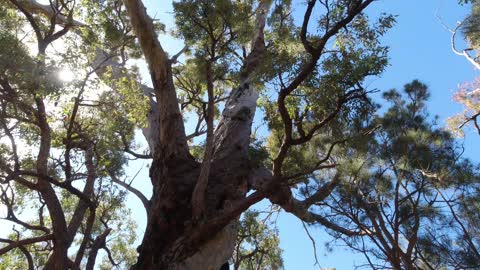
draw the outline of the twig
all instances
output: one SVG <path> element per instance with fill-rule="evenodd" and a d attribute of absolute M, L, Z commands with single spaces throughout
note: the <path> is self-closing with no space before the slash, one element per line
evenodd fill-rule
<path fill-rule="evenodd" d="M 318 265 L 321 270 L 322 268 L 320 264 L 318 259 L 317 254 L 316 242 L 310 233 L 305 223 L 305 222 L 302 221 L 302 225 L 307 235 L 308 236 L 312 243 L 314 253 L 315 263 L 314 265 Z"/>

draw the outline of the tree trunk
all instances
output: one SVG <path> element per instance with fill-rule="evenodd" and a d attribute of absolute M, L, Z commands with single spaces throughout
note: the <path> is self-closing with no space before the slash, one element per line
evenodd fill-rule
<path fill-rule="evenodd" d="M 138 249 L 139 253 L 138 263 L 132 267 L 137 270 L 160 269 L 174 269 L 219 270 L 232 255 L 236 238 L 239 214 L 232 209 L 245 197 L 248 187 L 247 181 L 251 170 L 248 159 L 248 152 L 251 128 L 258 98 L 258 93 L 253 87 L 251 82 L 254 71 L 264 53 L 265 48 L 263 31 L 268 10 L 271 4 L 270 0 L 261 1 L 257 11 L 257 25 L 252 43 L 252 50 L 246 59 L 242 68 L 239 87 L 232 91 L 213 136 L 214 150 L 202 207 L 203 211 L 200 217 L 192 217 L 192 195 L 200 175 L 201 165 L 195 161 L 189 152 L 184 129 L 182 116 L 179 110 L 171 67 L 172 62 L 167 57 L 157 38 L 151 18 L 147 14 L 142 2 L 137 0 L 124 0 L 133 28 L 149 66 L 158 108 L 151 113 L 158 112 L 159 136 L 150 138 L 149 143 L 152 147 L 153 159 L 150 174 L 153 185 L 153 194 L 150 204 L 147 226 L 142 244 Z M 219 215 L 229 212 L 228 218 L 215 222 Z"/>
<path fill-rule="evenodd" d="M 225 227 L 216 231 L 211 231 L 198 237 L 198 230 L 202 224 L 207 222 L 223 210 L 227 210 L 236 201 L 244 197 L 246 189 L 238 189 L 238 186 L 247 186 L 239 182 L 244 181 L 249 170 L 244 166 L 235 166 L 236 170 L 231 170 L 231 166 L 227 167 L 222 163 L 214 163 L 210 174 L 208 191 L 206 195 L 204 218 L 196 223 L 192 220 L 191 195 L 200 171 L 200 165 L 192 160 L 172 160 L 165 165 L 157 163 L 152 165 L 151 174 L 152 179 L 162 179 L 155 188 L 151 203 L 149 221 L 142 244 L 139 250 L 139 259 L 133 269 L 211 269 L 218 270 L 230 257 L 234 248 L 237 230 L 237 220 L 233 220 Z"/>

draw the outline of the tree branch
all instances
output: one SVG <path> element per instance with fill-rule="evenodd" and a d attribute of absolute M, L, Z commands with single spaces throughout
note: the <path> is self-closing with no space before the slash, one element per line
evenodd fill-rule
<path fill-rule="evenodd" d="M 308 78 L 316 68 L 318 62 L 324 51 L 324 49 L 331 37 L 337 34 L 341 29 L 345 27 L 359 14 L 369 5 L 375 0 L 354 1 L 354 7 L 348 12 L 344 18 L 334 24 L 331 28 L 327 29 L 325 33 L 318 42 L 318 46 L 313 48 L 307 47 L 310 54 L 310 61 L 303 66 L 301 70 L 288 86 L 282 88 L 278 96 L 277 101 L 278 108 L 282 121 L 284 124 L 284 132 L 285 136 L 279 151 L 274 160 L 273 172 L 275 176 L 282 177 L 281 167 L 288 151 L 292 144 L 293 139 L 292 136 L 292 120 L 286 106 L 285 99 L 289 95 Z M 331 117 L 327 117 L 325 120 L 329 121 Z M 310 1 L 308 5 L 313 5 Z M 306 14 L 308 16 L 309 7 Z M 305 25 L 305 32 L 307 26 Z M 312 131 L 316 131 L 313 128 Z M 306 24 L 305 19 L 304 24 Z"/>
<path fill-rule="evenodd" d="M 177 99 L 172 75 L 171 64 L 157 37 L 152 20 L 148 15 L 144 6 L 141 0 L 124 0 L 125 5 L 130 18 L 133 29 L 138 39 L 150 70 L 152 82 L 153 83 L 159 109 L 161 130 L 154 147 L 162 149 L 161 156 L 155 149 L 154 154 L 158 159 L 163 160 L 173 158 L 188 159 L 190 156 L 187 143 L 182 116 L 180 112 Z"/>
<path fill-rule="evenodd" d="M 272 1 L 270 0 L 262 0 L 257 9 L 256 26 L 252 43 L 252 50 L 245 60 L 240 72 L 240 85 L 231 94 L 225 105 L 220 121 L 215 131 L 214 138 L 215 149 L 214 160 L 220 160 L 226 158 L 234 159 L 240 155 L 240 158 L 244 158 L 247 154 L 250 139 L 251 127 L 256 108 L 256 103 L 259 95 L 257 90 L 254 89 L 252 83 L 252 77 L 265 53 L 264 30 L 266 20 Z"/>
<path fill-rule="evenodd" d="M 53 234 L 49 234 L 41 236 L 26 239 L 18 240 L 14 241 L 9 239 L 0 239 L 0 243 L 1 242 L 9 243 L 10 244 L 2 248 L 0 248 L 0 255 L 2 255 L 11 250 L 18 247 L 46 241 L 53 240 Z"/>
<path fill-rule="evenodd" d="M 135 195 L 141 201 L 144 206 L 148 217 L 150 206 L 148 205 L 150 205 L 149 201 L 139 190 L 124 182 L 119 179 L 111 172 L 109 172 L 110 177 L 114 183 L 115 183 L 121 186 Z"/>
<path fill-rule="evenodd" d="M 108 228 L 94 240 L 94 241 L 91 248 L 85 269 L 88 270 L 93 270 L 94 268 L 97 255 L 100 248 L 105 245 L 106 241 L 106 238 L 111 231 L 111 230 L 112 229 Z"/>

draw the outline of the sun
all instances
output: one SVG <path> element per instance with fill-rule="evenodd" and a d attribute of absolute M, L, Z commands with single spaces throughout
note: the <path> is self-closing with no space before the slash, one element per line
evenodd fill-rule
<path fill-rule="evenodd" d="M 63 81 L 64 82 L 70 82 L 74 80 L 75 79 L 75 75 L 72 70 L 66 69 L 62 69 L 58 72 L 58 76 L 59 80 Z"/>

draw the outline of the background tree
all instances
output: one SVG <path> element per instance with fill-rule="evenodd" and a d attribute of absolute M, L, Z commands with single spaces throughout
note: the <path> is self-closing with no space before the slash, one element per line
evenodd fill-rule
<path fill-rule="evenodd" d="M 365 255 L 368 268 L 377 269 L 474 269 L 478 267 L 478 223 L 474 213 L 478 212 L 478 205 L 465 202 L 478 195 L 479 180 L 478 171 L 469 161 L 461 159 L 461 147 L 457 145 L 450 133 L 438 128 L 429 118 L 425 105 L 429 95 L 426 85 L 414 80 L 405 86 L 403 95 L 395 90 L 386 91 L 383 96 L 392 105 L 382 116 L 378 116 L 366 124 L 376 128 L 369 139 L 343 156 L 336 155 L 336 159 L 344 159 L 339 177 L 339 184 L 331 196 L 315 205 L 322 216 L 328 216 L 331 221 L 341 226 L 341 230 L 333 228 L 329 231 L 333 237 L 343 242 L 354 250 Z M 360 233 L 351 237 L 350 231 Z M 308 196 L 309 190 L 303 191 Z"/>
<path fill-rule="evenodd" d="M 101 66 L 91 61 L 91 46 L 95 41 L 84 44 L 77 43 L 77 35 L 69 32 L 77 22 L 72 20 L 75 6 L 73 2 L 57 2 L 44 6 L 32 2 L 2 1 L 0 9 L 1 37 L 2 50 L 0 54 L 1 72 L 0 100 L 1 108 L 0 127 L 2 139 L 0 164 L 1 178 L 1 200 L 6 209 L 6 219 L 14 224 L 10 238 L 0 240 L 5 244 L 0 251 L 3 267 L 10 268 L 12 263 L 22 269 L 33 269 L 39 267 L 50 269 L 93 269 L 99 250 L 106 250 L 108 261 L 102 262 L 104 269 L 116 266 L 124 268 L 133 263 L 136 256 L 132 245 L 135 239 L 133 222 L 128 217 L 129 212 L 125 205 L 125 191 L 119 189 L 112 183 L 124 175 L 123 166 L 127 164 L 127 157 L 123 154 L 124 142 L 132 143 L 136 111 L 144 104 L 142 96 L 136 100 L 137 86 L 126 81 L 108 79 L 110 72 L 100 72 Z M 103 21 L 98 24 L 108 26 L 108 20 L 118 15 L 119 8 L 110 3 L 104 3 Z M 77 80 L 63 83 L 58 76 L 62 68 L 77 70 Z M 122 40 L 105 37 L 105 43 L 126 47 L 129 37 Z M 103 85 L 95 75 L 104 76 L 105 82 L 116 86 L 114 92 Z M 56 42 L 64 46 L 64 50 L 56 51 L 51 45 Z M 28 8 L 37 8 L 38 15 L 28 12 Z M 68 247 L 75 247 L 76 251 L 67 253 Z M 51 9 L 58 10 L 50 16 L 46 16 Z M 114 55 L 105 55 L 107 61 Z"/>
<path fill-rule="evenodd" d="M 237 243 L 232 258 L 234 270 L 253 270 L 258 269 L 279 270 L 283 269 L 282 251 L 279 247 L 279 241 L 278 233 L 275 227 L 271 228 L 269 226 L 271 215 L 261 217 L 259 212 L 248 210 L 243 214 L 243 218 L 240 222 L 240 227 L 237 236 Z"/>
<path fill-rule="evenodd" d="M 447 124 L 450 130 L 462 138 L 465 134 L 463 130 L 469 126 L 473 126 L 473 128 L 480 136 L 480 126 L 478 122 L 478 118 L 480 114 L 480 93 L 479 88 L 480 84 L 480 79 L 476 78 L 474 81 L 461 84 L 454 95 L 454 100 L 463 106 L 464 110 L 460 113 L 451 117 L 447 120 Z"/>
<path fill-rule="evenodd" d="M 456 231 L 456 238 L 452 239 L 451 232 L 443 232 L 439 234 L 431 231 L 429 237 L 436 240 L 436 244 L 432 246 L 426 246 L 426 250 L 438 261 L 442 261 L 446 265 L 453 269 L 472 268 L 478 268 L 479 252 L 478 224 L 476 214 L 480 207 L 474 202 L 479 200 L 478 183 L 472 185 L 454 185 L 448 192 L 437 190 L 438 194 L 443 200 L 449 211 L 450 215 L 446 220 L 447 228 L 453 227 Z M 471 6 L 471 12 L 465 19 L 458 23 L 455 29 L 451 30 L 452 34 L 451 42 L 453 51 L 457 54 L 465 57 L 476 69 L 480 68 L 478 56 L 479 43 L 480 23 L 479 15 L 480 9 L 479 2 L 475 0 L 461 0 L 458 4 Z M 477 119 L 480 111 L 479 104 L 479 83 L 478 78 L 473 81 L 461 84 L 453 98 L 464 107 L 464 111 L 448 119 L 447 122 L 448 128 L 458 136 L 464 137 L 464 129 L 471 124 L 480 135 L 480 130 Z M 460 50 L 458 49 L 456 37 L 461 33 L 467 45 L 466 49 Z"/>
<path fill-rule="evenodd" d="M 104 267 L 118 266 L 114 252 L 125 253 L 129 246 L 114 245 L 114 240 L 128 244 L 132 236 L 123 229 L 125 190 L 134 193 L 144 205 L 148 223 L 133 269 L 218 269 L 232 256 L 238 229 L 238 218 L 248 207 L 265 198 L 305 221 L 315 223 L 353 235 L 361 233 L 343 228 L 309 208 L 326 198 L 339 181 L 334 172 L 339 164 L 330 156 L 338 145 L 370 132 L 360 124 L 373 109 L 364 84 L 365 78 L 380 74 L 387 64 L 387 50 L 378 40 L 393 23 L 393 17 L 385 15 L 371 22 L 363 12 L 374 0 L 309 1 L 296 4 L 305 10 L 302 22 L 297 26 L 291 15 L 291 1 L 216 1 L 184 0 L 174 2 L 177 29 L 175 35 L 184 40 L 188 48 L 173 56 L 166 54 L 157 36 L 163 27 L 148 16 L 142 2 L 138 0 L 86 2 L 52 1 L 45 6 L 33 0 L 2 0 L 2 45 L 2 68 L 1 78 L 2 132 L 1 162 L 2 202 L 9 207 L 9 219 L 26 229 L 5 239 L 0 254 L 21 251 L 29 268 L 60 269 L 93 268 L 100 249 L 106 249 L 108 260 Z M 152 159 L 150 174 L 153 194 L 150 200 L 123 178 L 129 158 Z M 251 129 L 260 91 L 270 133 L 266 145 L 251 147 Z M 150 73 L 151 87 L 140 84 L 138 70 L 130 64 L 137 57 L 145 59 Z M 78 78 L 70 83 L 60 83 L 54 73 L 64 66 L 74 70 Z M 141 128 L 148 144 L 148 151 L 138 153 L 134 141 L 134 131 Z M 39 215 L 35 220 L 22 221 L 11 214 L 27 207 Z M 199 124 L 189 136 L 185 131 L 185 117 L 193 114 Z M 298 200 L 293 188 L 302 186 L 312 191 L 306 199 Z M 182 52 L 186 53 L 184 63 L 177 63 Z M 20 199 L 36 196 L 25 205 Z M 199 149 L 196 160 L 192 152 Z M 129 257 L 124 266 L 132 263 Z M 64 48 L 55 50 L 56 44 Z"/>
<path fill-rule="evenodd" d="M 453 52 L 466 58 L 476 69 L 480 69 L 479 51 L 480 45 L 480 2 L 475 0 L 463 0 L 458 2 L 463 5 L 471 5 L 471 13 L 464 19 L 458 23 L 454 29 L 449 30 L 452 34 L 451 44 Z M 480 134 L 480 128 L 477 119 L 480 114 L 479 101 L 479 80 L 478 78 L 473 81 L 461 84 L 454 96 L 455 101 L 462 105 L 464 107 L 464 111 L 448 119 L 448 124 L 452 131 L 456 132 L 459 136 L 464 136 L 462 129 L 470 124 L 473 126 L 476 131 Z M 457 37 L 459 33 L 460 33 L 468 47 L 464 49 L 459 49 Z"/>
<path fill-rule="evenodd" d="M 450 29 L 446 28 L 451 32 L 452 36 L 451 40 L 451 44 L 453 52 L 457 54 L 466 58 L 475 68 L 480 69 L 480 62 L 478 56 L 478 50 L 480 43 L 480 38 L 479 34 L 480 22 L 479 18 L 480 12 L 480 3 L 476 0 L 458 0 L 459 4 L 464 5 L 469 5 L 471 8 L 471 13 L 465 18 L 461 21 L 457 22 L 456 28 Z M 461 45 L 459 45 L 457 40 L 458 34 L 462 34 L 463 38 L 466 43 L 466 48 L 460 48 Z"/>

